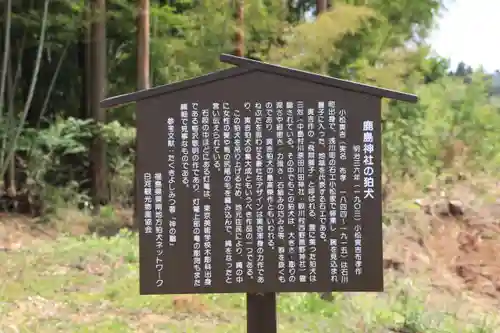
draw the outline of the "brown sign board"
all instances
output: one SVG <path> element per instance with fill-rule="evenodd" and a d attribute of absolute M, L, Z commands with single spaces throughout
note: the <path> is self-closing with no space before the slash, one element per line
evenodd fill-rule
<path fill-rule="evenodd" d="M 238 66 L 192 79 L 104 100 L 101 106 L 110 107 L 137 102 L 137 132 L 136 201 L 140 230 L 140 294 L 258 293 L 285 292 L 383 291 L 382 217 L 381 198 L 381 97 L 416 103 L 416 96 L 223 54 L 221 60 Z"/>

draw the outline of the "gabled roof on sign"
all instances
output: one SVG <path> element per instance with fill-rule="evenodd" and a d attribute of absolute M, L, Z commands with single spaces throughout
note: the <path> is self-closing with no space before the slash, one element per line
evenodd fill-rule
<path fill-rule="evenodd" d="M 374 96 L 382 98 L 386 98 L 414 103 L 418 101 L 418 97 L 415 95 L 397 91 L 354 82 L 308 72 L 290 68 L 226 54 L 221 54 L 220 59 L 222 62 L 231 64 L 238 67 L 223 70 L 190 79 L 122 95 L 114 96 L 101 101 L 101 108 L 111 108 L 149 98 L 170 93 L 203 84 L 206 84 L 220 80 L 240 76 L 252 72 L 263 72 L 281 76 L 333 87 L 341 89 Z"/>

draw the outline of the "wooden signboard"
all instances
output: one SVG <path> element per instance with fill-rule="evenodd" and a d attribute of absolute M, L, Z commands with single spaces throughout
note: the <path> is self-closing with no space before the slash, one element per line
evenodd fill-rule
<path fill-rule="evenodd" d="M 249 293 L 249 302 L 256 305 L 259 316 L 268 316 L 269 326 L 253 326 L 260 332 L 275 332 L 275 310 L 265 314 L 275 307 L 275 292 L 383 291 L 381 180 L 381 97 L 416 103 L 416 96 L 223 54 L 220 60 L 238 66 L 193 79 L 108 99 L 102 102 L 102 107 L 112 107 L 133 102 L 137 103 L 137 131 L 136 202 L 140 228 L 140 294 Z"/>

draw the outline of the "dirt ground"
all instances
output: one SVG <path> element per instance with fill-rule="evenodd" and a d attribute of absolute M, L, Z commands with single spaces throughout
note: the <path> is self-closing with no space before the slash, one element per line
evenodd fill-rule
<path fill-rule="evenodd" d="M 4 213 L 0 213 L 0 251 L 16 250 L 17 249 L 41 240 L 54 239 L 57 235 L 57 231 L 53 228 L 47 228 L 37 224 L 32 220 L 24 216 Z"/>
<path fill-rule="evenodd" d="M 473 304 L 487 305 L 497 308 L 500 304 L 500 263 L 498 256 L 500 249 L 500 185 L 490 183 L 480 196 L 476 186 L 462 184 L 455 186 L 445 194 L 432 195 L 422 200 L 416 200 L 420 204 L 404 227 L 386 229 L 384 255 L 386 269 L 399 270 L 407 276 L 425 276 L 434 290 L 454 295 L 466 296 Z"/>
<path fill-rule="evenodd" d="M 0 251 L 4 250 L 14 250 L 23 246 L 35 242 L 56 239 L 58 235 L 62 233 L 77 236 L 90 233 L 94 231 L 104 234 L 108 233 L 111 235 L 117 233 L 120 228 L 125 228 L 132 229 L 132 218 L 133 212 L 130 210 L 116 211 L 113 220 L 105 221 L 99 220 L 95 221 L 89 216 L 77 210 L 62 210 L 59 215 L 48 221 L 39 218 L 33 219 L 23 215 L 15 214 L 9 214 L 0 212 Z"/>

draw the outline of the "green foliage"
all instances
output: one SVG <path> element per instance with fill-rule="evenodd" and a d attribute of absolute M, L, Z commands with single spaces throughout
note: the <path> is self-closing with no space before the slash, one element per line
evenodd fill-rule
<path fill-rule="evenodd" d="M 39 129 L 31 128 L 24 128 L 16 149 L 17 150 L 16 159 L 23 172 L 24 188 L 44 201 L 44 213 L 54 212 L 57 207 L 68 207 L 90 201 L 86 191 L 81 191 L 87 177 L 89 144 L 92 137 L 100 130 L 107 143 L 108 162 L 110 170 L 110 179 L 112 190 L 112 201 L 127 205 L 131 204 L 130 196 L 132 189 L 135 133 L 135 129 L 121 126 L 116 120 L 98 128 L 89 118 L 84 120 L 71 117 L 66 119 L 56 118 L 49 127 Z M 79 161 L 78 166 L 70 162 Z"/>
<path fill-rule="evenodd" d="M 79 188 L 78 179 L 75 175 L 79 172 L 84 172 L 84 167 L 76 170 L 67 164 L 67 159 L 87 153 L 87 147 L 82 143 L 91 137 L 91 133 L 88 129 L 92 121 L 69 118 L 65 120 L 58 118 L 47 128 L 38 130 L 26 127 L 17 148 L 17 157 L 23 167 L 26 187 L 32 194 L 40 197 L 44 202 L 43 213 L 53 212 L 55 208 L 75 204 L 88 199 L 84 193 L 79 194 Z"/>
<path fill-rule="evenodd" d="M 500 113 L 498 108 L 489 103 L 485 81 L 483 75 L 477 74 L 472 78 L 472 82 L 466 84 L 462 80 L 451 77 L 446 77 L 427 85 L 421 86 L 417 92 L 420 98 L 420 103 L 416 106 L 401 104 L 391 106 L 385 116 L 385 122 L 383 135 L 384 147 L 384 159 L 389 170 L 394 172 L 411 171 L 412 175 L 424 171 L 435 171 L 447 163 L 454 162 L 445 159 L 460 159 L 461 150 L 453 155 L 445 154 L 448 149 L 452 149 L 457 142 L 462 142 L 467 149 L 463 167 L 467 167 L 471 170 L 484 171 L 497 169 L 500 153 L 497 128 L 500 123 Z"/>
<path fill-rule="evenodd" d="M 354 34 L 374 16 L 374 12 L 367 7 L 346 5 L 338 5 L 335 10 L 321 15 L 318 19 L 313 22 L 307 22 L 292 28 L 289 33 L 284 36 L 286 43 L 285 47 L 276 49 L 274 55 L 272 52 L 270 60 L 276 62 L 283 58 L 282 64 L 286 66 L 295 67 L 300 67 L 312 71 L 327 74 L 328 68 L 328 61 L 339 61 L 340 57 L 344 54 L 345 50 L 336 48 L 334 44 L 346 36 Z"/>
<path fill-rule="evenodd" d="M 500 162 L 498 136 L 494 131 L 500 124 L 499 107 L 489 95 L 492 89 L 480 73 L 471 76 L 468 68 L 466 77 L 448 76 L 449 61 L 432 55 L 422 39 L 428 34 L 437 15 L 443 8 L 440 0 L 411 1 L 407 0 L 377 1 L 346 0 L 334 1 L 332 10 L 314 20 L 305 13 L 314 9 L 315 0 L 287 1 L 246 0 L 244 10 L 244 37 L 247 56 L 339 77 L 417 93 L 421 99 L 417 105 L 383 101 L 383 159 L 385 174 L 391 177 L 434 175 L 450 164 L 448 151 L 460 140 L 468 149 L 462 167 L 495 171 Z M 85 43 L 89 42 L 88 28 L 92 20 L 84 1 L 52 0 L 49 7 L 46 42 L 43 46 L 41 68 L 31 108 L 16 151 L 16 158 L 28 180 L 45 197 L 69 188 L 85 195 L 88 189 L 89 149 L 92 136 L 101 132 L 107 144 L 107 158 L 112 204 L 131 205 L 135 152 L 134 105 L 107 111 L 108 124 L 98 126 L 87 120 L 82 57 Z M 153 86 L 189 78 L 222 68 L 217 56 L 223 52 L 233 52 L 235 27 L 233 2 L 215 0 L 151 1 L 151 76 Z M 4 156 L 10 145 L 9 141 L 19 124 L 19 112 L 24 106 L 34 66 L 43 14 L 43 1 L 13 1 L 12 44 L 9 56 L 14 82 L 12 104 L 6 103 L 0 121 L 3 138 L 0 156 Z M 136 90 L 136 26 L 137 4 L 129 0 L 107 0 L 107 30 L 108 96 Z M 62 62 L 59 77 L 53 78 L 60 58 Z M 5 16 L 2 12 L 0 20 L 3 27 Z"/>

